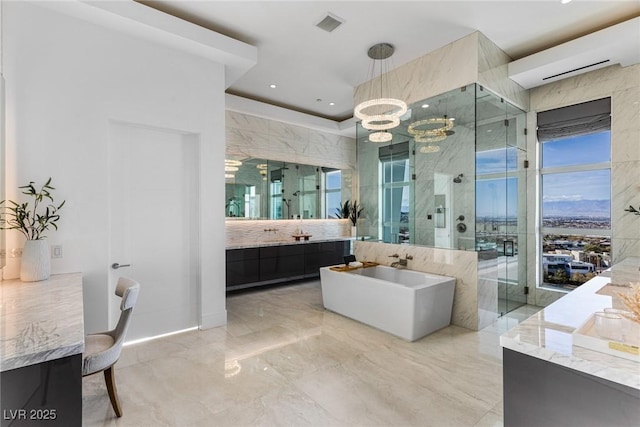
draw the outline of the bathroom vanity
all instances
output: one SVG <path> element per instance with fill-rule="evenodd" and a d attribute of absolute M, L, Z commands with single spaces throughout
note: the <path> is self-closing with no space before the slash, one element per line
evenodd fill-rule
<path fill-rule="evenodd" d="M 343 239 L 287 241 L 286 242 L 260 243 L 232 247 L 228 247 L 226 251 L 226 289 L 229 291 L 286 282 L 296 280 L 319 277 L 319 267 L 343 263 L 343 257 L 350 252 L 351 239 L 345 238 Z"/>
<path fill-rule="evenodd" d="M 576 345 L 575 333 L 594 313 L 608 307 L 622 308 L 614 286 L 640 281 L 640 258 L 628 258 L 601 275 L 594 278 L 555 302 L 501 336 L 500 340 L 503 350 L 504 404 L 504 426 L 551 426 L 570 425 L 591 426 L 636 425 L 640 420 L 640 361 L 634 360 Z M 638 348 L 626 348 L 625 354 L 637 354 Z"/>
<path fill-rule="evenodd" d="M 82 356 L 84 344 L 82 277 L 80 273 L 53 275 L 47 280 L 36 282 L 22 282 L 18 280 L 0 281 L 0 377 L 1 391 L 0 426 L 82 426 Z"/>

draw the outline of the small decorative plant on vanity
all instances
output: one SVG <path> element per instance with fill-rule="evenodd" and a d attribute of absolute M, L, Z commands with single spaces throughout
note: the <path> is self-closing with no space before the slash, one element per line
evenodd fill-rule
<path fill-rule="evenodd" d="M 351 223 L 352 227 L 352 234 L 355 238 L 355 226 L 356 228 L 358 218 L 361 216 L 364 209 L 356 200 L 352 203 L 348 200 L 347 200 L 336 209 L 336 213 L 335 217 L 339 219 L 349 219 Z"/>
<path fill-rule="evenodd" d="M 57 230 L 57 223 L 60 218 L 58 212 L 64 205 L 65 201 L 56 206 L 50 191 L 56 189 L 50 185 L 52 180 L 50 177 L 43 186 L 37 189 L 33 181 L 27 185 L 19 187 L 22 193 L 28 196 L 33 202 L 18 203 L 11 200 L 1 200 L 0 205 L 0 229 L 7 230 L 19 230 L 27 239 L 24 246 L 20 272 L 21 281 L 38 281 L 47 279 L 50 274 L 50 255 L 49 246 L 44 233 L 52 227 Z"/>

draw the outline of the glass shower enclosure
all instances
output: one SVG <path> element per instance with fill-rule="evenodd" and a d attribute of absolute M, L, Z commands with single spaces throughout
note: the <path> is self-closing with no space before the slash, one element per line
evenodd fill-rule
<path fill-rule="evenodd" d="M 390 243 L 421 245 L 443 248 L 477 251 L 479 260 L 478 278 L 486 285 L 496 286 L 498 291 L 498 313 L 503 315 L 526 302 L 526 168 L 525 113 L 505 100 L 477 84 L 472 84 L 410 105 L 399 126 L 391 130 L 393 137 L 391 143 L 381 144 L 368 141 L 369 131 L 358 126 L 357 142 L 360 199 L 367 216 L 358 222 L 358 237 Z M 433 131 L 444 127 L 452 125 L 445 133 L 435 137 Z"/>

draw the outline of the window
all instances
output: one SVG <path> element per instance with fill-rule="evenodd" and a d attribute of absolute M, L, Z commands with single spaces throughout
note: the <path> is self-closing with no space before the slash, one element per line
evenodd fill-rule
<path fill-rule="evenodd" d="M 270 212 L 270 219 L 283 219 L 283 205 L 282 188 L 282 184 L 280 181 L 276 181 L 270 183 L 271 189 L 270 187 L 271 200 L 269 212 Z"/>
<path fill-rule="evenodd" d="M 409 224 L 410 208 L 410 190 L 411 180 L 409 158 L 409 147 L 408 142 L 379 148 L 381 186 L 381 215 L 380 234 L 384 242 L 401 243 L 410 243 L 410 228 Z"/>
<path fill-rule="evenodd" d="M 336 216 L 336 210 L 339 210 L 341 205 L 341 192 L 342 182 L 341 170 L 332 170 L 324 173 L 325 204 L 325 218 L 330 218 Z"/>
<path fill-rule="evenodd" d="M 476 152 L 476 250 L 496 249 L 499 255 L 516 255 L 518 251 L 518 178 L 517 164 L 518 160 L 518 149 L 513 147 L 480 151 Z"/>
<path fill-rule="evenodd" d="M 610 99 L 606 98 L 538 114 L 538 140 L 540 144 L 541 208 L 541 231 L 540 236 L 542 285 L 565 290 L 574 289 L 610 265 L 611 235 L 611 149 L 610 126 Z"/>

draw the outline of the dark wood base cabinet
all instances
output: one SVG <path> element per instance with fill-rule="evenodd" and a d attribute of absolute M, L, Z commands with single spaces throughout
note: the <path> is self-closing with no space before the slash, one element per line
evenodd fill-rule
<path fill-rule="evenodd" d="M 226 287 L 229 291 L 302 279 L 319 277 L 319 268 L 330 265 L 341 264 L 345 255 L 349 255 L 350 247 L 350 241 L 346 240 L 339 241 L 309 242 L 287 245 L 271 246 L 236 249 L 227 249 L 226 254 Z"/>

